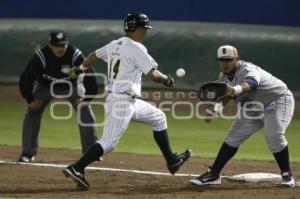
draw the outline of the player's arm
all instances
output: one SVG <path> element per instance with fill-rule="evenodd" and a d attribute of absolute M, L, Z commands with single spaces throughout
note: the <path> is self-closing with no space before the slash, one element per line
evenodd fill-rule
<path fill-rule="evenodd" d="M 166 75 L 161 72 L 157 69 L 158 65 L 154 59 L 149 55 L 146 49 L 143 45 L 139 45 L 135 47 L 135 52 L 133 55 L 133 59 L 135 60 L 136 64 L 141 71 L 150 79 L 155 82 L 159 83 L 163 83 L 165 86 L 169 87 L 173 87 L 175 82 L 173 78 L 169 75 Z"/>
<path fill-rule="evenodd" d="M 103 46 L 105 47 L 100 48 L 89 54 L 85 60 L 83 62 L 80 67 L 81 67 L 82 70 L 86 70 L 88 68 L 92 65 L 94 64 L 100 59 L 106 62 L 107 62 L 107 51 L 108 45 Z"/>
<path fill-rule="evenodd" d="M 155 68 L 151 69 L 147 74 L 147 77 L 151 79 L 153 81 L 158 83 L 162 83 L 166 86 L 171 87 L 174 85 L 174 79 L 170 76 L 168 76 L 164 74 L 157 69 L 153 69 Z"/>
<path fill-rule="evenodd" d="M 242 94 L 247 93 L 253 90 L 257 89 L 258 86 L 261 80 L 261 75 L 255 66 L 254 66 L 250 64 L 246 64 L 237 74 L 240 79 L 242 79 L 242 81 L 240 84 L 233 86 L 234 87 L 228 85 L 227 90 L 227 95 L 229 96 L 233 96 Z"/>
<path fill-rule="evenodd" d="M 70 69 L 69 74 L 69 75 L 71 79 L 75 79 L 79 76 L 78 75 L 82 73 L 86 70 L 92 65 L 96 63 L 98 59 L 95 53 L 95 52 L 91 53 L 90 53 L 87 58 L 83 60 L 82 64 L 78 67 L 74 67 Z"/>
<path fill-rule="evenodd" d="M 251 77 L 246 77 L 241 83 L 237 85 L 232 87 L 233 86 L 227 85 L 227 95 L 229 96 L 233 96 L 243 94 L 251 91 L 252 90 L 256 89 L 258 85 L 258 81 L 255 78 Z"/>
<path fill-rule="evenodd" d="M 97 86 L 96 77 L 92 75 L 87 75 L 82 76 L 85 77 L 80 81 L 78 82 L 83 83 L 85 90 L 86 90 L 85 95 L 89 95 L 89 96 L 93 95 L 93 96 L 97 94 Z M 85 58 L 85 56 L 81 53 L 77 55 L 78 56 L 74 58 L 74 64 L 75 66 L 79 66 L 84 62 Z M 95 73 L 92 66 L 88 66 L 90 67 L 84 72 L 87 73 L 91 74 Z M 90 101 L 94 98 L 93 97 L 91 98 L 84 98 L 83 101 Z M 91 54 L 93 54 L 92 52 Z M 79 77 L 78 79 L 80 79 Z"/>
<path fill-rule="evenodd" d="M 85 70 L 87 69 L 94 64 L 100 59 L 97 57 L 95 52 L 91 52 L 93 53 L 90 53 L 87 57 L 82 63 L 79 67 L 80 69 L 84 71 Z"/>
<path fill-rule="evenodd" d="M 205 111 L 207 114 L 208 118 L 204 120 L 207 122 L 210 122 L 215 114 L 220 114 L 223 110 L 223 109 L 228 103 L 232 98 L 233 96 L 238 95 L 249 92 L 252 90 L 256 89 L 258 85 L 258 81 L 253 77 L 246 77 L 241 83 L 233 87 L 228 84 L 227 83 L 226 94 L 229 97 L 225 97 L 220 100 L 220 101 L 213 105 L 206 107 Z"/>
<path fill-rule="evenodd" d="M 89 54 L 87 57 L 78 68 L 76 67 L 72 68 L 69 72 L 69 76 L 73 79 L 77 78 L 78 75 L 86 70 L 91 66 L 96 63 L 99 59 L 101 59 L 106 62 L 107 62 L 107 45 Z"/>

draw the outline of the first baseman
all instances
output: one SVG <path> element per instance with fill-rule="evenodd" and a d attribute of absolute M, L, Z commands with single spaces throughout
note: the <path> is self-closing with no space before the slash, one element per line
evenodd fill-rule
<path fill-rule="evenodd" d="M 148 30 L 152 28 L 149 24 L 149 19 L 144 13 L 129 13 L 124 22 L 124 29 L 127 35 L 112 41 L 103 47 L 90 54 L 80 67 L 83 71 L 100 59 L 106 62 L 108 67 L 107 74 L 109 80 L 108 87 L 108 95 L 106 99 L 106 120 L 103 132 L 102 138 L 97 141 L 80 160 L 63 170 L 66 177 L 71 177 L 81 189 L 88 189 L 89 185 L 84 176 L 84 171 L 85 167 L 102 156 L 112 151 L 116 146 L 128 127 L 130 121 L 144 122 L 152 126 L 154 138 L 165 158 L 167 163 L 167 167 L 171 174 L 175 174 L 183 163 L 191 156 L 191 151 L 187 150 L 181 154 L 173 153 L 170 146 L 167 131 L 167 122 L 165 114 L 159 109 L 144 101 L 136 98 L 141 96 L 141 77 L 143 73 L 154 82 L 161 83 L 168 87 L 174 86 L 174 79 L 160 72 L 157 68 L 158 66 L 155 60 L 148 54 L 146 49 L 142 42 Z M 71 77 L 81 72 L 75 69 L 69 73 Z"/>
<path fill-rule="evenodd" d="M 71 68 L 76 66 L 78 67 L 83 61 L 85 57 L 79 49 L 69 44 L 66 34 L 62 31 L 58 30 L 49 33 L 49 44 L 36 51 L 23 72 L 20 77 L 19 85 L 22 96 L 26 99 L 28 106 L 23 123 L 22 152 L 19 161 L 22 162 L 28 162 L 33 161 L 37 153 L 40 128 L 42 115 L 49 102 L 57 95 L 64 95 L 69 102 L 76 108 L 82 97 L 78 95 L 79 87 L 81 92 L 86 89 L 86 94 L 93 95 L 97 94 L 97 86 L 95 77 L 91 76 L 84 77 L 83 83 L 75 80 L 70 80 L 68 73 Z M 95 119 L 90 105 L 86 106 L 82 106 L 80 110 L 82 121 L 90 126 L 85 126 L 79 125 L 82 149 L 82 153 L 85 153 L 97 140 L 97 132 L 95 127 Z M 53 94 L 51 91 L 51 84 L 53 87 Z M 93 73 L 92 68 L 88 72 Z M 92 100 L 86 98 L 85 101 Z M 63 81 L 66 83 L 58 83 Z"/>
<path fill-rule="evenodd" d="M 195 185 L 200 185 L 221 184 L 220 172 L 226 164 L 235 154 L 238 150 L 239 146 L 253 134 L 260 129 L 263 128 L 266 141 L 270 150 L 273 154 L 280 169 L 282 177 L 282 185 L 290 187 L 295 187 L 295 182 L 290 167 L 289 158 L 288 143 L 285 137 L 285 131 L 289 124 L 292 118 L 294 110 L 294 99 L 292 94 L 285 83 L 271 74 L 259 67 L 251 63 L 239 60 L 238 52 L 236 48 L 232 46 L 227 45 L 219 47 L 217 51 L 218 62 L 220 67 L 219 82 L 228 83 L 228 88 L 227 95 L 237 102 L 246 111 L 235 119 L 223 144 L 220 149 L 218 154 L 213 164 L 206 172 L 190 182 Z"/>

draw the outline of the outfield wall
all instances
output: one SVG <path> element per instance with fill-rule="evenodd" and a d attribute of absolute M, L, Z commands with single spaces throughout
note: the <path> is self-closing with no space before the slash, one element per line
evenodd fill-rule
<path fill-rule="evenodd" d="M 239 49 L 240 57 L 245 60 L 255 63 L 285 81 L 292 90 L 299 91 L 299 78 L 300 68 L 298 59 L 300 50 L 300 28 L 296 28 L 272 26 L 262 26 L 210 23 L 185 22 L 166 22 L 154 21 L 152 24 L 154 28 L 148 33 L 144 43 L 150 53 L 159 64 L 161 71 L 174 75 L 177 67 L 182 67 L 186 69 L 187 75 L 183 78 L 177 80 L 177 88 L 197 89 L 203 82 L 215 79 L 217 78 L 218 70 L 216 59 L 216 50 L 220 45 L 227 44 L 231 44 L 235 46 Z M 46 44 L 48 40 L 48 31 L 55 29 L 62 29 L 68 33 L 71 43 L 79 48 L 86 54 L 110 41 L 123 35 L 122 25 L 122 21 L 94 20 L 0 20 L 0 51 L 1 57 L 0 78 L 0 82 L 17 82 L 20 74 L 36 49 Z M 106 72 L 106 67 L 104 63 L 100 63 L 96 65 L 96 72 Z M 145 85 L 149 87 L 154 86 L 151 82 L 145 80 Z"/>

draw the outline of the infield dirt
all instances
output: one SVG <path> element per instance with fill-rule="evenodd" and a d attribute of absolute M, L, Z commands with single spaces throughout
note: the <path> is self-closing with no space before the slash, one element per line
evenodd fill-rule
<path fill-rule="evenodd" d="M 283 187 L 275 183 L 248 183 L 224 181 L 222 185 L 201 187 L 197 187 L 189 184 L 190 177 L 166 176 L 158 176 L 120 172 L 100 171 L 94 171 L 90 170 L 86 171 L 86 177 L 91 186 L 89 191 L 80 191 L 70 179 L 64 177 L 61 168 L 35 167 L 28 165 L 22 165 L 0 164 L 0 197 L 29 198 L 128 198 L 132 199 L 149 198 L 162 198 L 166 199 L 187 198 L 202 198 L 239 199 L 243 198 L 268 199 L 268 198 L 293 199 L 300 198 L 300 187 L 292 188 Z M 164 160 L 161 156 L 126 154 L 128 153 L 111 153 L 104 157 L 104 161 L 93 163 L 91 166 L 152 171 L 167 172 Z M 223 175 L 231 175 L 249 172 L 265 172 L 278 173 L 278 169 L 275 162 L 238 161 L 233 160 L 224 168 Z M 49 149 L 41 148 L 35 162 L 45 163 L 70 164 L 79 158 L 80 154 L 79 150 L 57 149 Z M 182 168 L 179 173 L 200 173 L 206 170 L 203 164 L 212 164 L 213 159 L 196 158 L 192 157 Z M 0 154 L 1 160 L 16 160 L 20 152 L 20 147 L 14 146 L 0 146 Z M 300 177 L 300 164 L 292 164 L 294 175 L 298 180 Z"/>

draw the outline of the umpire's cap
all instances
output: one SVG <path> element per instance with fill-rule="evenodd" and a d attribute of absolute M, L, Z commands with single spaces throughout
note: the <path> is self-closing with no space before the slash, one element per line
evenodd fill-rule
<path fill-rule="evenodd" d="M 66 34 L 62 31 L 57 30 L 59 31 L 54 31 L 50 32 L 49 37 L 49 43 L 55 46 L 58 46 L 67 44 L 70 42 L 68 42 Z"/>
<path fill-rule="evenodd" d="M 153 28 L 149 25 L 149 20 L 148 16 L 143 13 L 129 13 L 124 21 L 124 28 L 125 32 L 134 32 L 137 28 L 142 27 L 149 29 Z"/>

